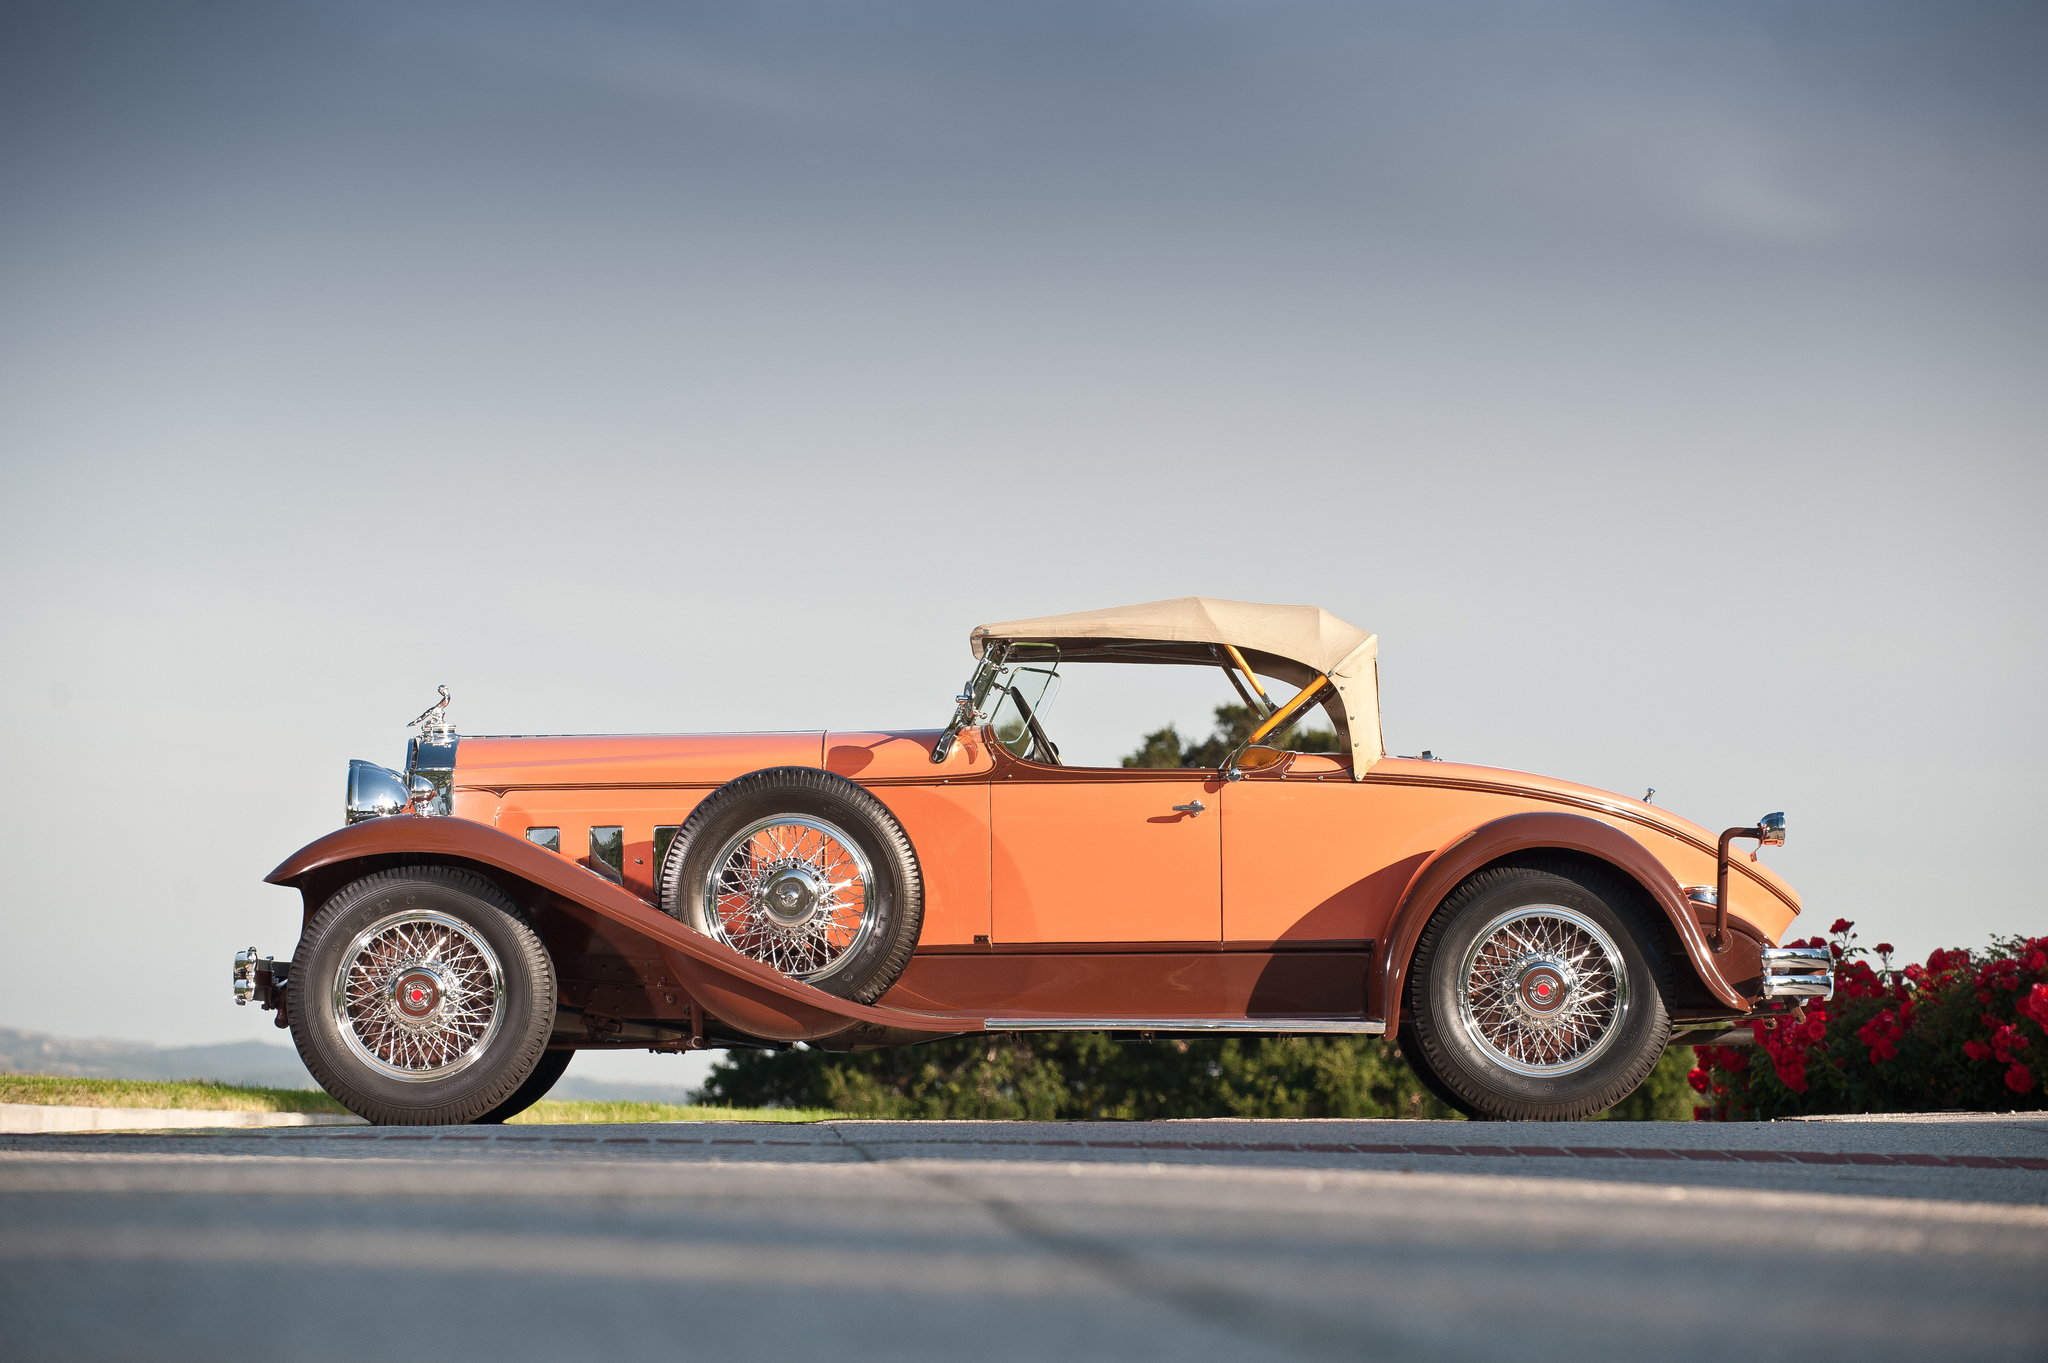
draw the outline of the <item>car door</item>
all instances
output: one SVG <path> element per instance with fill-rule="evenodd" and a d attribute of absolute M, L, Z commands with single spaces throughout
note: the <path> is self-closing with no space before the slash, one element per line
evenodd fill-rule
<path fill-rule="evenodd" d="M 1342 761 L 1322 754 L 1295 755 L 1273 772 L 1253 772 L 1228 785 L 1220 800 L 1224 895 L 1223 938 L 1226 950 L 1357 949 L 1374 936 L 1412 867 L 1388 868 L 1382 844 L 1390 831 L 1374 814 L 1373 791 L 1352 782 Z"/>
<path fill-rule="evenodd" d="M 1220 786 L 1213 772 L 1055 767 L 1016 760 L 997 773 L 990 791 L 994 944 L 1002 946 L 1122 943 L 1217 949 L 1222 935 L 1220 824 L 1216 811 Z"/>

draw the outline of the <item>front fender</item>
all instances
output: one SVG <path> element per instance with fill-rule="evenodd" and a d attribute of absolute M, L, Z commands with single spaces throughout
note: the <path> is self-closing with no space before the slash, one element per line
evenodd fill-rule
<path fill-rule="evenodd" d="M 620 888 L 532 842 L 463 818 L 401 815 L 371 820 L 335 831 L 300 849 L 264 878 L 266 882 L 303 890 L 309 906 L 352 875 L 354 865 L 387 866 L 412 858 L 438 862 L 465 862 L 490 867 L 621 925 L 653 942 L 688 993 L 720 1020 L 749 1035 L 776 1041 L 805 1041 L 836 1035 L 860 1024 L 938 1036 L 985 1030 L 985 1018 L 862 1006 L 798 982 L 692 930 Z"/>
<path fill-rule="evenodd" d="M 1396 910 L 1381 960 L 1377 994 L 1390 1038 L 1399 1030 L 1400 986 L 1420 935 L 1430 916 L 1455 887 L 1475 871 L 1510 854 L 1526 850 L 1557 849 L 1588 855 L 1607 863 L 1640 885 L 1670 922 L 1701 981 L 1720 1003 L 1744 1013 L 1752 1006 L 1723 976 L 1686 898 L 1673 876 L 1648 849 L 1610 825 L 1584 815 L 1538 811 L 1507 816 L 1472 828 L 1439 849 L 1417 868 Z"/>

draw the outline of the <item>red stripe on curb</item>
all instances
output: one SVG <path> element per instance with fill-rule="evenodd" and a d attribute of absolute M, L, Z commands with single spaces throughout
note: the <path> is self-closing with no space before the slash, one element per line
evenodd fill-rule
<path fill-rule="evenodd" d="M 905 1137 L 880 1140 L 889 1145 L 944 1145 L 968 1151 L 995 1146 L 1059 1149 L 1164 1150 L 1216 1152 L 1345 1154 L 1463 1158 L 1503 1158 L 1766 1163 L 1824 1166 L 1891 1166 L 2048 1171 L 2048 1158 L 2031 1156 L 1938 1155 L 1923 1153 L 1836 1152 L 1789 1150 L 1578 1147 L 1312 1142 L 1266 1142 L 988 1139 L 970 1140 L 948 1137 Z M 398 1131 L 248 1131 L 193 1131 L 192 1137 L 286 1140 L 501 1142 L 505 1143 L 766 1146 L 789 1148 L 840 1148 L 838 1141 L 662 1136 L 656 1137 L 426 1133 Z M 185 1133 L 169 1131 L 46 1133 L 56 1138 L 138 1137 Z"/>

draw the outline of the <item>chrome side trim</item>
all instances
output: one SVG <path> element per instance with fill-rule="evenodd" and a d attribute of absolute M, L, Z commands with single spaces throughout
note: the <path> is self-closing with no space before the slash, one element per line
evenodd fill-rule
<path fill-rule="evenodd" d="M 1764 998 L 1807 998 L 1832 999 L 1835 987 L 1832 955 L 1826 948 L 1794 947 L 1790 948 L 1767 948 L 1762 953 L 1762 985 Z"/>
<path fill-rule="evenodd" d="M 1348 1019 L 1229 1019 L 1187 1018 L 1148 1019 L 1138 1018 L 989 1018 L 984 1021 L 988 1032 L 1023 1031 L 1085 1031 L 1229 1032 L 1271 1034 L 1328 1034 L 1383 1035 L 1386 1029 L 1383 1021 Z"/>

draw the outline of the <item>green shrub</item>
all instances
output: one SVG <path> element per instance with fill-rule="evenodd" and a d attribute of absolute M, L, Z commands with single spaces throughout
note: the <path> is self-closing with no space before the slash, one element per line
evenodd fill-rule
<path fill-rule="evenodd" d="M 1115 1041 L 1102 1034 L 994 1034 L 849 1055 L 817 1051 L 733 1052 L 713 1070 L 701 1100 L 743 1106 L 819 1107 L 859 1117 L 1050 1120 L 1212 1117 L 1456 1117 L 1423 1088 L 1394 1046 L 1376 1037 Z"/>

